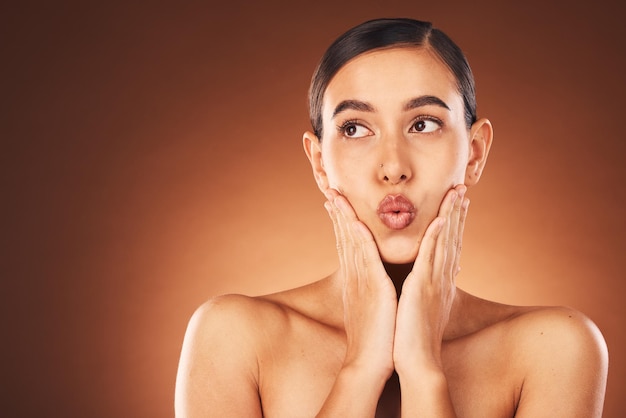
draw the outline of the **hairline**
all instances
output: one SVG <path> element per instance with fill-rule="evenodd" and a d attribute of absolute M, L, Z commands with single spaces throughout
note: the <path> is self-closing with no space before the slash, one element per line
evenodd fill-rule
<path fill-rule="evenodd" d="M 434 28 L 432 28 L 425 37 L 422 43 L 412 42 L 400 42 L 393 44 L 370 49 L 360 53 L 352 57 L 340 66 L 336 70 L 328 80 L 319 98 L 315 97 L 315 104 L 319 104 L 319 111 L 318 116 L 320 120 L 320 132 L 315 134 L 320 136 L 318 138 L 321 142 L 323 135 L 323 116 L 324 98 L 329 87 L 332 81 L 342 69 L 354 60 L 360 57 L 373 53 L 387 50 L 398 49 L 404 49 L 423 50 L 439 61 L 447 71 L 452 80 L 457 92 L 461 97 L 465 109 L 465 102 L 460 82 L 457 78 L 452 69 L 432 45 L 430 41 L 431 35 Z"/>

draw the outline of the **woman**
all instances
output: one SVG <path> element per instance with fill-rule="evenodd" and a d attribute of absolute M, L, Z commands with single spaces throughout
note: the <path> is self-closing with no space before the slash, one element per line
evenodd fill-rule
<path fill-rule="evenodd" d="M 608 365 L 606 345 L 595 325 L 580 313 L 564 308 L 507 306 L 483 300 L 456 288 L 454 279 L 459 270 L 463 228 L 469 204 L 465 191 L 480 180 L 493 137 L 491 122 L 477 118 L 473 77 L 464 55 L 447 36 L 427 23 L 408 19 L 379 19 L 361 24 L 342 35 L 329 47 L 314 75 L 310 92 L 310 112 L 313 131 L 304 133 L 303 143 L 318 186 L 328 199 L 325 205 L 334 225 L 340 267 L 330 276 L 301 288 L 256 298 L 232 295 L 215 298 L 199 308 L 191 320 L 183 347 L 176 388 L 176 412 L 179 417 L 365 417 L 369 416 L 438 417 L 601 417 Z"/>

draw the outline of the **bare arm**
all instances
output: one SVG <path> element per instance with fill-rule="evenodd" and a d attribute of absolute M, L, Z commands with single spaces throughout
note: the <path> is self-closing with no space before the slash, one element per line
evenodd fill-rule
<path fill-rule="evenodd" d="M 399 305 L 395 303 L 397 297 L 391 281 L 386 274 L 371 233 L 357 218 L 346 199 L 332 190 L 328 192 L 329 202 L 326 206 L 333 221 L 344 284 L 344 313 L 347 341 L 346 360 L 326 401 L 319 416 L 374 416 L 378 400 L 385 382 L 394 367 L 398 372 L 402 389 L 402 416 L 447 417 L 455 416 L 440 358 L 442 336 L 448 321 L 455 291 L 454 278 L 458 269 L 463 225 L 468 204 L 463 204 L 464 186 L 460 186 L 446 195 L 438 218 L 434 220 L 424 235 L 413 270 L 405 283 Z"/>
<path fill-rule="evenodd" d="M 262 417 L 257 382 L 258 382 L 254 335 L 247 318 L 244 297 L 229 296 L 215 299 L 206 303 L 196 311 L 190 321 L 183 345 L 176 383 L 175 402 L 175 412 L 177 418 L 211 417 Z"/>
<path fill-rule="evenodd" d="M 431 224 L 424 234 L 413 269 L 404 283 L 399 302 L 394 343 L 394 363 L 400 379 L 403 417 L 456 417 L 441 359 L 441 349 L 444 331 L 449 321 L 450 312 L 455 295 L 455 277 L 458 271 L 464 223 L 469 202 L 464 196 L 466 190 L 465 186 L 460 185 L 446 195 L 442 203 L 438 216 Z"/>
<path fill-rule="evenodd" d="M 326 194 L 329 199 L 325 206 L 333 222 L 340 265 L 338 273 L 343 289 L 344 324 L 347 342 L 346 353 L 343 365 L 336 378 L 334 383 L 317 416 L 322 417 L 373 417 L 376 412 L 377 403 L 386 382 L 393 371 L 393 338 L 397 303 L 395 289 L 383 266 L 375 243 L 367 227 L 358 220 L 348 201 L 334 190 L 329 189 Z"/>

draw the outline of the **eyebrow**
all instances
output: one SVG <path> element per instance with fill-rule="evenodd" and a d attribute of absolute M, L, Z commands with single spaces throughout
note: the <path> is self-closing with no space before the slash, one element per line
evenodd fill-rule
<path fill-rule="evenodd" d="M 420 107 L 429 105 L 433 105 L 441 107 L 450 110 L 449 106 L 445 102 L 439 98 L 435 96 L 429 95 L 424 95 L 412 99 L 408 101 L 404 108 L 405 111 L 414 109 Z"/>
<path fill-rule="evenodd" d="M 357 100 L 344 100 L 338 104 L 335 108 L 333 113 L 332 118 L 334 118 L 340 113 L 347 110 L 352 110 L 368 112 L 372 112 L 376 109 L 369 103 Z"/>
<path fill-rule="evenodd" d="M 449 106 L 442 100 L 436 96 L 428 95 L 424 95 L 409 100 L 404 107 L 405 112 L 406 111 L 429 105 L 434 105 L 450 110 Z M 344 100 L 337 105 L 334 110 L 332 116 L 333 119 L 340 113 L 348 110 L 352 110 L 368 112 L 374 112 L 375 108 L 369 103 L 358 100 Z"/>

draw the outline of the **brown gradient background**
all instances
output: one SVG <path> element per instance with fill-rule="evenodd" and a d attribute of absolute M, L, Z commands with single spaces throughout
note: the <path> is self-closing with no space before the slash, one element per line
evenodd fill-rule
<path fill-rule="evenodd" d="M 605 417 L 626 417 L 626 337 L 624 333 L 625 152 L 626 36 L 618 2 L 595 1 L 586 6 L 537 2 L 511 5 L 495 0 L 470 4 L 387 0 L 378 5 L 335 1 L 245 3 L 236 1 L 182 4 L 107 2 L 25 2 L 1 12 L 2 72 L 0 92 L 2 200 L 2 415 L 10 417 L 172 417 L 173 394 L 179 351 L 188 318 L 199 304 L 212 295 L 234 292 L 257 295 L 311 282 L 331 272 L 336 264 L 332 231 L 301 146 L 301 133 L 308 128 L 306 93 L 311 73 L 326 46 L 345 29 L 366 19 L 384 16 L 410 16 L 434 21 L 465 49 L 477 78 L 479 114 L 491 118 L 497 135 L 484 178 L 473 191 L 459 285 L 470 292 L 505 303 L 570 305 L 586 313 L 601 327 L 609 346 L 611 358 Z"/>

